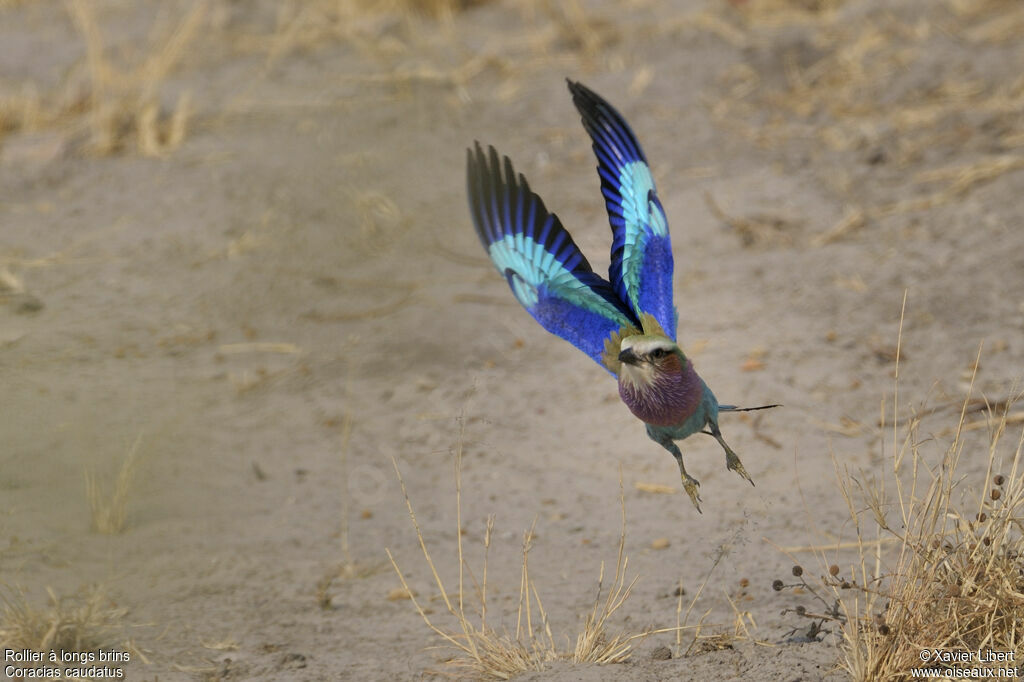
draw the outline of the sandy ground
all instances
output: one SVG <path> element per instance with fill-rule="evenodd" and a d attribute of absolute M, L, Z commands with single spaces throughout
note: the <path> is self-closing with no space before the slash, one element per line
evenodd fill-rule
<path fill-rule="evenodd" d="M 402 595 L 385 547 L 436 622 L 452 628 L 410 522 L 392 463 L 400 467 L 424 537 L 450 592 L 457 586 L 454 454 L 462 440 L 462 535 L 467 561 L 479 578 L 487 517 L 495 517 L 488 572 L 488 623 L 515 631 L 523 532 L 536 522 L 528 568 L 559 645 L 574 638 L 593 602 L 601 563 L 614 568 L 620 533 L 620 470 L 625 493 L 627 574 L 639 580 L 609 627 L 629 634 L 677 625 L 678 584 L 690 626 L 706 614 L 704 635 L 684 658 L 652 659 L 658 646 L 680 653 L 673 631 L 638 640 L 628 663 L 606 667 L 559 664 L 521 679 L 839 679 L 836 624 L 808 642 L 809 620 L 785 609 L 815 605 L 808 595 L 770 589 L 799 560 L 813 577 L 826 570 L 806 547 L 852 540 L 853 530 L 834 468 L 882 476 L 892 448 L 892 430 L 878 428 L 880 409 L 891 413 L 897 337 L 905 291 L 899 412 L 962 400 L 981 341 L 985 342 L 973 395 L 1005 398 L 1024 369 L 1024 90 L 1021 10 L 1011 2 L 755 2 L 489 3 L 437 19 L 340 3 L 203 3 L 103 2 L 86 10 L 54 2 L 0 2 L 0 444 L 0 576 L 11 594 L 45 610 L 48 587 L 63 597 L 97 584 L 117 616 L 108 642 L 135 647 L 124 674 L 134 680 L 419 679 L 451 657 Z M 717 443 L 697 436 L 683 443 L 689 470 L 702 481 L 703 516 L 680 493 L 677 466 L 624 408 L 607 373 L 538 326 L 517 305 L 480 250 L 464 203 L 464 151 L 476 138 L 508 154 L 575 236 L 598 272 L 607 268 L 609 235 L 589 145 L 564 85 L 566 75 L 584 81 L 626 114 L 647 150 L 673 233 L 681 341 L 721 401 L 784 404 L 783 410 L 724 418 L 722 429 L 757 483 L 754 489 L 726 469 Z M 94 531 L 83 476 L 92 470 L 109 489 L 135 439 L 141 439 L 122 533 Z M 938 457 L 956 419 L 951 408 L 925 422 Z M 140 143 L 145 104 L 156 103 L 156 142 Z M 179 142 L 172 119 L 184 92 L 192 110 Z M 177 53 L 168 36 L 198 6 Z M 964 473 L 985 471 L 968 447 Z M 852 555 L 825 551 L 847 574 Z M 102 42 L 88 61 L 88 26 Z M 733 638 L 737 612 L 749 630 Z"/>

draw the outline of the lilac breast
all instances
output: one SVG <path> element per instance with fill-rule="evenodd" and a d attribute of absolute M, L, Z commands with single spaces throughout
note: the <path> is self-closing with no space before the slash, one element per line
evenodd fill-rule
<path fill-rule="evenodd" d="M 620 397 L 634 415 L 646 423 L 658 426 L 671 426 L 683 423 L 698 409 L 703 395 L 703 385 L 691 363 L 689 359 L 681 372 L 664 372 L 655 374 L 654 381 L 649 385 L 635 385 L 620 377 L 619 390 Z"/>

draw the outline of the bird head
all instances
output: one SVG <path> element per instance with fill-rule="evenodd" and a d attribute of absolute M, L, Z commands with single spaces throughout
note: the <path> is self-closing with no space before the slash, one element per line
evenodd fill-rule
<path fill-rule="evenodd" d="M 621 339 L 617 359 L 620 364 L 619 380 L 638 388 L 651 387 L 658 377 L 682 373 L 687 363 L 687 358 L 677 344 L 665 335 L 654 333 L 627 336 Z"/>

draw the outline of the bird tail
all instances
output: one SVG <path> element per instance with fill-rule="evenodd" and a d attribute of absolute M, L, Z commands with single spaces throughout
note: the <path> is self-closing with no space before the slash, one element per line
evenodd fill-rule
<path fill-rule="evenodd" d="M 719 412 L 733 412 L 754 411 L 767 409 L 784 406 L 780 404 L 771 404 L 769 405 L 765 405 L 753 407 L 740 407 L 733 405 L 719 405 Z"/>

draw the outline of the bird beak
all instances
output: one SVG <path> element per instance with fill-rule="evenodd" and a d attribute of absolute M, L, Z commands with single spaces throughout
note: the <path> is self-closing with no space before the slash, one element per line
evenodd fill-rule
<path fill-rule="evenodd" d="M 620 352 L 617 359 L 622 363 L 633 365 L 637 365 L 640 361 L 639 357 L 634 353 L 632 349 L 627 349 Z"/>

